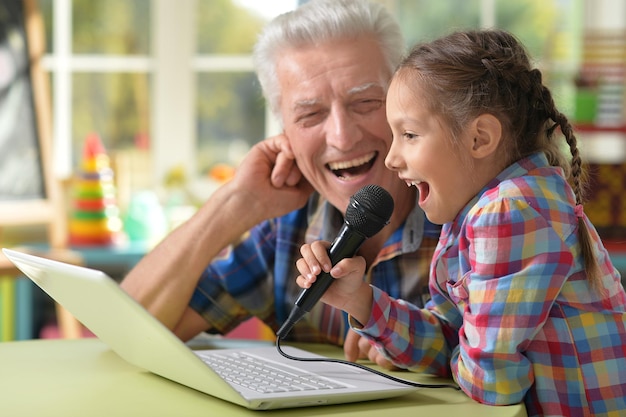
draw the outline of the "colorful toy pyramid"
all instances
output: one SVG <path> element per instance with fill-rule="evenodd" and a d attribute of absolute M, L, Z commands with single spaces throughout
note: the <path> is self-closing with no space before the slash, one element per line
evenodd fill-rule
<path fill-rule="evenodd" d="M 95 134 L 91 134 L 86 137 L 84 145 L 81 166 L 73 182 L 72 197 L 72 209 L 69 221 L 69 241 L 72 246 L 105 246 L 114 244 L 119 239 L 122 226 L 116 199 L 116 192 L 114 182 L 114 173 L 111 167 L 109 158 L 99 136 Z"/>

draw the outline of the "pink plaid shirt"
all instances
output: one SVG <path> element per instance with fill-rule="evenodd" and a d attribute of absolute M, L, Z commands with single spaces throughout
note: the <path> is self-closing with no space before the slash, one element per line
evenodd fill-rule
<path fill-rule="evenodd" d="M 404 301 L 394 299 L 374 288 L 373 314 L 369 323 L 358 331 L 370 338 L 386 356 L 400 366 L 417 371 L 452 376 L 471 398 L 486 404 L 503 405 L 524 402 L 530 416 L 626 416 L 626 293 L 594 227 L 582 214 L 593 241 L 593 249 L 602 274 L 599 292 L 589 286 L 580 252 L 574 196 L 560 169 L 549 166 L 544 154 L 536 154 L 510 166 L 495 179 L 460 213 L 455 221 L 444 226 L 431 266 L 430 289 L 432 299 L 423 310 Z"/>

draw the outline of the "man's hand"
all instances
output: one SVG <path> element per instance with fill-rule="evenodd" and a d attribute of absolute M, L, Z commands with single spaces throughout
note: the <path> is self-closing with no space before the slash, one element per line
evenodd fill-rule
<path fill-rule="evenodd" d="M 254 209 L 259 221 L 280 216 L 303 206 L 314 189 L 302 175 L 298 167 L 286 137 L 282 134 L 269 138 L 253 146 L 237 169 L 231 185 L 234 191 L 244 191 L 249 194 L 253 205 L 250 209 Z"/>
<path fill-rule="evenodd" d="M 271 184 L 278 188 L 284 186 L 289 186 L 293 187 L 298 185 L 303 178 L 301 173 L 297 166 L 295 159 L 286 136 L 282 134 L 269 138 L 264 142 L 267 146 L 267 151 L 271 153 L 276 153 L 275 163 L 272 169 L 271 178 Z"/>
<path fill-rule="evenodd" d="M 394 365 L 381 354 L 370 344 L 368 340 L 362 337 L 357 333 L 352 330 L 348 330 L 344 344 L 344 352 L 346 359 L 352 362 L 355 362 L 359 359 L 367 359 L 376 364 L 388 370 L 397 370 L 401 369 Z"/>

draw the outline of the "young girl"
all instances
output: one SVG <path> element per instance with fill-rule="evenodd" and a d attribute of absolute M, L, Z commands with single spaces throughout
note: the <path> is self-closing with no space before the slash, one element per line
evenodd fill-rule
<path fill-rule="evenodd" d="M 353 327 L 398 367 L 452 377 L 470 397 L 485 404 L 502 405 L 524 402 L 530 416 L 616 416 L 626 412 L 626 293 L 595 229 L 583 211 L 584 176 L 576 139 L 567 118 L 556 109 L 550 91 L 543 85 L 540 70 L 531 68 L 525 48 L 510 34 L 497 30 L 460 32 L 415 47 L 394 75 L 387 96 L 387 114 L 394 138 L 385 163 L 409 185 L 419 189 L 419 203 L 430 220 L 444 225 L 431 266 L 430 289 L 432 299 L 424 310 L 404 301 L 394 299 L 363 281 L 364 271 L 370 268 L 360 256 L 343 260 L 332 268 L 326 252 L 329 242 L 316 242 L 302 247 L 297 283 L 307 289 L 323 269 L 337 279 L 321 300 L 349 312 Z M 569 148 L 569 158 L 561 154 L 563 144 Z"/>

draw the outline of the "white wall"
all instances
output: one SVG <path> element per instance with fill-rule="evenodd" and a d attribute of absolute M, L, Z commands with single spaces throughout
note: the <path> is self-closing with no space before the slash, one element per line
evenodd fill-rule
<path fill-rule="evenodd" d="M 626 29 L 626 1 L 622 0 L 585 0 L 585 29 L 600 29 L 604 30 L 621 29 Z"/>

